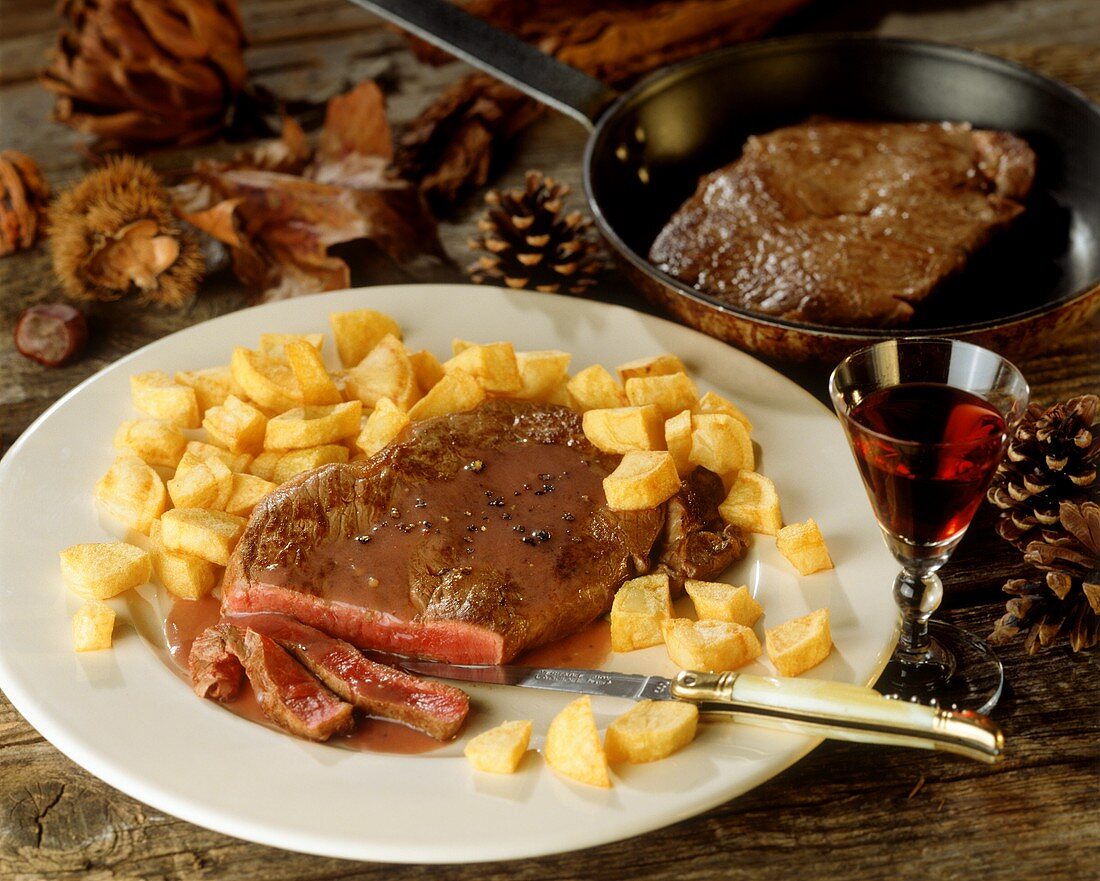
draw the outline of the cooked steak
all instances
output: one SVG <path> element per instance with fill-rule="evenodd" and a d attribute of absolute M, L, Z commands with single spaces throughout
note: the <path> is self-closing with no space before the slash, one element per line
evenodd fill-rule
<path fill-rule="evenodd" d="M 285 615 L 260 613 L 234 616 L 228 620 L 234 625 L 256 631 L 274 640 L 290 652 L 315 676 L 334 693 L 368 715 L 401 723 L 422 731 L 439 740 L 448 740 L 455 736 L 469 712 L 469 697 L 460 689 L 437 681 L 422 679 L 368 659 L 352 645 L 324 634 Z"/>
<path fill-rule="evenodd" d="M 193 641 L 189 656 L 189 667 L 194 691 L 200 697 L 223 701 L 232 701 L 238 696 L 244 676 L 244 669 L 236 654 L 231 649 L 228 642 L 229 632 L 226 628 L 216 626 L 208 628 Z M 235 639 L 233 644 L 241 646 L 240 640 Z"/>
<path fill-rule="evenodd" d="M 947 278 L 963 268 L 971 254 L 1020 214 L 1034 178 L 1036 156 L 1021 138 L 1005 132 L 972 130 L 967 124 L 871 123 L 813 120 L 748 139 L 739 160 L 702 178 L 694 195 L 683 204 L 653 242 L 649 257 L 661 270 L 728 304 L 793 320 L 840 326 L 890 326 L 908 321 L 917 305 Z"/>
<path fill-rule="evenodd" d="M 600 452 L 584 436 L 579 415 L 570 409 L 498 398 L 470 412 L 443 416 L 414 425 L 405 439 L 363 462 L 322 467 L 282 486 L 257 506 L 227 568 L 223 585 L 223 609 L 227 614 L 262 611 L 282 612 L 354 645 L 463 663 L 502 663 L 524 650 L 575 632 L 609 608 L 614 592 L 624 579 L 651 569 L 654 543 L 662 531 L 665 508 L 628 512 L 608 509 L 601 482 L 619 459 Z M 737 529 L 728 529 L 721 552 L 707 556 L 705 572 L 714 575 L 745 549 Z"/>

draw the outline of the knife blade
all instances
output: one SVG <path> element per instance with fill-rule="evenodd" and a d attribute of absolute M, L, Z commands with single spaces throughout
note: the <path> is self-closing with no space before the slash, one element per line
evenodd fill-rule
<path fill-rule="evenodd" d="M 722 715 L 747 723 L 836 739 L 945 751 L 990 763 L 1003 759 L 1004 741 L 1000 728 L 985 715 L 890 699 L 867 687 L 824 680 L 759 676 L 729 671 L 718 673 L 682 670 L 674 679 L 609 671 L 571 668 L 545 668 L 508 665 L 466 665 L 422 660 L 378 652 L 370 652 L 378 660 L 411 673 L 467 682 L 606 696 L 632 700 L 679 700 L 695 703 L 703 713 Z"/>

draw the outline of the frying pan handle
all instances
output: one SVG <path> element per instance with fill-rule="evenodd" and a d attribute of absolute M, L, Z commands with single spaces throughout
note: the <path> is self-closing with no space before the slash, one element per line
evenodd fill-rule
<path fill-rule="evenodd" d="M 570 116 L 591 129 L 603 109 L 617 97 L 616 93 L 597 80 L 560 62 L 530 45 L 492 26 L 444 0 L 350 0 L 355 4 L 371 11 L 419 37 L 524 92 L 538 101 Z"/>

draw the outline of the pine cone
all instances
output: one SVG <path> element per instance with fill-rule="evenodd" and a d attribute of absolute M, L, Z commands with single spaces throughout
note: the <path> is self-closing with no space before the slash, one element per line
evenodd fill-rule
<path fill-rule="evenodd" d="M 187 144 L 207 139 L 221 128 L 247 76 L 243 58 L 244 28 L 235 0 L 65 0 L 60 10 L 69 23 L 60 30 L 51 66 L 41 75 L 44 86 L 58 94 L 54 114 L 58 121 L 111 142 L 133 145 L 147 145 L 165 142 Z"/>
<path fill-rule="evenodd" d="M 987 494 L 988 500 L 1002 511 L 996 527 L 999 535 L 1025 552 L 1035 540 L 1053 544 L 1067 541 L 1060 519 L 1059 505 L 1063 501 L 1083 501 L 1094 497 L 1100 486 L 1097 482 L 1097 466 L 1100 459 L 1100 399 L 1095 395 L 1083 395 L 1045 410 L 1033 404 L 1022 419 L 1009 443 L 1005 458 L 999 466 Z"/>
<path fill-rule="evenodd" d="M 8 150 L 0 153 L 0 256 L 32 247 L 44 229 L 46 205 L 49 194 L 49 188 L 36 162 L 30 157 L 20 152 Z"/>
<path fill-rule="evenodd" d="M 159 177 L 148 165 L 128 156 L 112 158 L 69 191 L 62 193 L 51 206 L 49 219 L 54 272 L 69 296 L 79 299 L 115 300 L 134 290 L 144 299 L 178 307 L 195 292 L 203 270 L 203 258 L 197 241 L 175 219 Z"/>
<path fill-rule="evenodd" d="M 477 223 L 481 234 L 468 242 L 471 250 L 489 252 L 468 267 L 467 271 L 473 281 L 480 284 L 501 281 L 510 288 L 525 288 L 553 294 L 563 289 L 577 294 L 596 283 L 595 275 L 603 268 L 604 262 L 600 246 L 593 233 L 591 220 L 576 212 L 563 215 L 563 204 L 570 187 L 533 170 L 526 175 L 526 188 L 507 191 L 492 191 L 484 197 L 490 208 Z"/>
<path fill-rule="evenodd" d="M 988 639 L 995 644 L 1005 643 L 1024 630 L 1029 630 L 1024 646 L 1030 654 L 1053 644 L 1060 635 L 1067 633 L 1072 650 L 1079 651 L 1094 646 L 1100 638 L 1100 505 L 1091 500 L 1082 503 L 1062 502 L 1058 518 L 1063 531 L 1058 544 L 1041 540 L 1030 542 L 1024 560 L 1047 573 L 1043 582 L 1030 582 L 1025 579 L 1015 579 L 1005 583 L 1004 591 L 1017 597 L 1007 602 L 1005 615 L 1000 619 Z"/>

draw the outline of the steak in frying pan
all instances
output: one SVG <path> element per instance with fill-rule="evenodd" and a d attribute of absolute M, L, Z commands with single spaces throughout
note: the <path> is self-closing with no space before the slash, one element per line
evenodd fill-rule
<path fill-rule="evenodd" d="M 974 252 L 1021 213 L 1035 175 L 1035 154 L 1021 138 L 1003 131 L 972 130 L 969 125 L 945 123 L 867 123 L 815 120 L 749 138 L 739 160 L 702 178 L 697 189 L 662 229 L 650 249 L 650 260 L 664 272 L 730 305 L 797 321 L 838 326 L 889 326 L 907 323 L 919 303 L 949 277 L 961 270 Z"/>
<path fill-rule="evenodd" d="M 655 509 L 616 512 L 607 506 L 601 481 L 617 465 L 618 457 L 602 453 L 584 437 L 579 414 L 569 408 L 497 398 L 468 413 L 451 414 L 415 424 L 404 439 L 363 462 L 322 467 L 281 486 L 257 506 L 227 568 L 223 585 L 223 613 L 280 612 L 357 646 L 462 663 L 503 663 L 523 650 L 573 633 L 609 609 L 615 591 L 624 580 L 657 567 L 678 579 L 713 576 L 745 553 L 746 541 L 739 529 L 724 526 L 717 514 L 722 482 L 701 468 L 687 482 L 679 497 Z M 675 529 L 665 530 L 666 508 L 677 510 Z M 665 552 L 663 534 L 676 546 Z"/>

